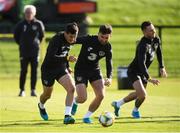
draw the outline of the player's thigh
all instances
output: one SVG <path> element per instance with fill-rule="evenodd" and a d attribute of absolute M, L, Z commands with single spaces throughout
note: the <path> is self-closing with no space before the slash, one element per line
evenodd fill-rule
<path fill-rule="evenodd" d="M 58 81 L 66 90 L 66 91 L 70 92 L 68 91 L 74 91 L 75 89 L 75 84 L 73 79 L 71 75 L 70 74 L 66 74 L 64 75 L 58 79 Z"/>
<path fill-rule="evenodd" d="M 51 96 L 53 90 L 53 86 L 47 86 L 43 85 L 43 94 L 46 96 Z"/>
<path fill-rule="evenodd" d="M 93 82 L 92 80 L 91 85 L 94 91 L 96 96 L 102 96 L 103 97 L 105 93 L 105 89 L 103 79 L 99 79 L 94 81 Z"/>
<path fill-rule="evenodd" d="M 138 97 L 139 96 L 145 96 L 146 95 L 146 91 L 144 86 L 140 78 L 139 79 L 133 82 L 133 86 L 136 91 Z"/>
<path fill-rule="evenodd" d="M 82 83 L 80 83 L 76 85 L 76 92 L 78 96 L 78 98 L 85 99 L 87 99 L 87 88 L 86 84 Z"/>

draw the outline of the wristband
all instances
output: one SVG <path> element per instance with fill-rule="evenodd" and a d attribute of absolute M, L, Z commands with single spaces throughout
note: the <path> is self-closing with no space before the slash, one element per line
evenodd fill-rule
<path fill-rule="evenodd" d="M 69 61 L 69 56 L 67 56 L 67 61 Z"/>
<path fill-rule="evenodd" d="M 153 80 L 151 79 L 153 78 L 149 77 L 148 81 Z"/>

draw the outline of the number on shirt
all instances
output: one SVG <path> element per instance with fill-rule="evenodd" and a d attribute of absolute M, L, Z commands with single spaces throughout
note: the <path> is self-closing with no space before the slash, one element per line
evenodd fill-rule
<path fill-rule="evenodd" d="M 96 54 L 92 53 L 90 53 L 90 56 L 89 54 L 88 59 L 92 61 L 96 60 L 97 56 Z"/>

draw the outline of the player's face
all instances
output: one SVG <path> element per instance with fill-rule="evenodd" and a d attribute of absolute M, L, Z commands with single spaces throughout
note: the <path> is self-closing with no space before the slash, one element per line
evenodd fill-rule
<path fill-rule="evenodd" d="M 98 39 L 100 43 L 104 45 L 105 43 L 106 45 L 109 40 L 111 36 L 111 34 L 106 34 L 98 33 Z"/>
<path fill-rule="evenodd" d="M 34 19 L 34 15 L 31 9 L 29 7 L 25 12 L 25 19 L 28 21 L 30 21 Z"/>
<path fill-rule="evenodd" d="M 77 38 L 77 32 L 76 34 L 66 33 L 65 31 L 65 37 L 66 41 L 70 44 L 75 43 Z"/>
<path fill-rule="evenodd" d="M 152 25 L 147 26 L 145 30 L 144 29 L 144 33 L 145 37 L 153 39 L 151 38 L 154 38 L 156 35 L 156 31 L 154 25 L 150 24 Z"/>

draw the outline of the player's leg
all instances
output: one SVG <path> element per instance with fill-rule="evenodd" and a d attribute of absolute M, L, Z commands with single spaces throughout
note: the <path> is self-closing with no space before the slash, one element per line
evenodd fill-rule
<path fill-rule="evenodd" d="M 78 103 L 84 103 L 87 99 L 87 90 L 86 90 L 88 83 L 88 76 L 87 78 L 88 74 L 87 71 L 82 71 L 75 69 L 74 75 L 75 79 L 76 89 L 77 96 L 74 98 L 73 103 L 71 114 L 74 115 L 75 115 L 75 114 L 77 111 Z"/>
<path fill-rule="evenodd" d="M 100 105 L 104 97 L 105 93 L 105 88 L 103 82 L 103 81 L 104 80 L 101 79 L 91 82 L 91 84 L 95 94 L 95 98 L 94 99 L 90 105 L 89 107 L 89 111 L 94 112 L 95 112 Z"/>
<path fill-rule="evenodd" d="M 80 83 L 76 85 L 76 90 L 77 96 L 74 98 L 73 103 L 71 114 L 74 115 L 76 114 L 78 105 L 80 103 L 84 103 L 87 99 L 87 95 L 86 84 L 82 83 Z"/>
<path fill-rule="evenodd" d="M 21 66 L 20 74 L 19 83 L 20 91 L 19 96 L 23 96 L 21 97 L 25 96 L 25 87 L 24 89 L 26 80 L 27 71 L 29 60 L 27 58 L 21 57 L 20 58 L 20 68 Z"/>
<path fill-rule="evenodd" d="M 53 72 L 53 70 L 44 69 L 42 66 L 41 71 L 41 79 L 43 87 L 43 92 L 40 96 L 40 100 L 38 104 L 38 106 L 40 113 L 41 117 L 45 120 L 48 120 L 48 115 L 44 106 L 44 105 L 49 98 L 50 100 L 50 98 L 52 94 L 53 89 L 53 85 L 55 81 L 55 77 L 54 79 L 55 75 L 53 74 L 57 71 Z"/>
<path fill-rule="evenodd" d="M 59 78 L 58 82 L 64 87 L 67 93 L 65 103 L 66 107 L 65 108 L 65 113 L 64 124 L 73 124 L 75 122 L 74 118 L 71 117 L 71 113 L 73 100 L 74 96 L 75 86 L 74 82 L 70 74 L 65 74 L 65 75 L 60 78 Z"/>
<path fill-rule="evenodd" d="M 88 109 L 88 111 L 85 115 L 83 119 L 84 122 L 87 123 L 92 123 L 92 120 L 90 118 L 95 111 L 97 110 L 101 103 L 104 97 L 105 93 L 105 88 L 103 82 L 103 80 L 101 79 L 97 79 L 99 80 L 96 80 L 92 82 L 91 81 L 91 85 L 94 91 L 95 95 L 95 97 L 91 103 Z"/>
<path fill-rule="evenodd" d="M 114 113 L 116 117 L 119 117 L 120 115 L 120 110 L 122 105 L 124 105 L 124 104 L 136 99 L 137 97 L 137 96 L 136 89 L 135 91 L 130 93 L 125 97 L 120 99 L 121 100 L 114 101 L 110 104 L 112 105 L 114 109 Z M 132 84 L 135 82 L 133 81 L 139 80 L 139 76 L 135 73 L 132 73 L 128 72 L 127 75 L 128 73 L 128 77 Z"/>
<path fill-rule="evenodd" d="M 137 97 L 137 95 L 135 91 L 130 93 L 127 95 L 127 96 L 117 101 L 113 101 L 111 104 L 114 108 L 114 112 L 116 117 L 119 117 L 120 115 L 120 109 L 122 105 L 136 99 Z"/>
<path fill-rule="evenodd" d="M 31 63 L 30 61 L 31 65 L 31 96 L 37 96 L 35 92 L 37 79 L 37 75 L 38 61 L 38 57 L 35 57 L 31 58 Z"/>
<path fill-rule="evenodd" d="M 48 87 L 48 86 L 43 85 L 43 92 L 40 97 L 40 103 L 39 101 L 38 106 L 40 113 L 41 117 L 45 120 L 48 120 L 48 115 L 44 106 L 44 105 L 48 99 L 50 99 L 53 89 L 53 86 Z"/>
<path fill-rule="evenodd" d="M 138 110 L 141 105 L 144 101 L 146 97 L 146 92 L 145 87 L 142 82 L 141 77 L 140 79 L 135 81 L 133 84 L 134 89 L 136 90 L 137 98 L 135 102 L 135 106 L 132 112 L 132 116 L 135 118 L 140 118 L 140 115 L 139 110 Z"/>
<path fill-rule="evenodd" d="M 76 86 L 77 97 L 76 95 L 75 102 L 78 103 L 84 103 L 87 99 L 87 95 L 86 84 L 82 83 L 78 84 Z"/>

